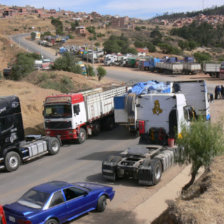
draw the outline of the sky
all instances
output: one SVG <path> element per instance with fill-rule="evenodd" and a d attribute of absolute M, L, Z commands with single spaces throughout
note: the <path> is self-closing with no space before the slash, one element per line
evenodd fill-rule
<path fill-rule="evenodd" d="M 224 5 L 224 0 L 184 0 L 186 1 L 178 0 L 0 0 L 0 4 L 10 6 L 14 5 L 19 6 L 24 6 L 29 5 L 38 8 L 54 9 L 59 10 L 59 9 L 68 10 L 76 12 L 90 12 L 95 11 L 103 15 L 113 15 L 134 17 L 138 18 L 145 19 L 151 18 L 158 15 L 161 15 L 167 12 L 169 13 L 193 11 L 201 10 L 212 7 Z"/>

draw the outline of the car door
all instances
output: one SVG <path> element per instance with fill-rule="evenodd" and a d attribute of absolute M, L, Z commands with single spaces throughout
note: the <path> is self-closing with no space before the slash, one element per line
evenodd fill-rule
<path fill-rule="evenodd" d="M 90 210 L 90 204 L 88 201 L 88 192 L 78 188 L 74 187 L 70 187 L 63 190 L 66 201 L 67 215 L 67 219 L 69 219 L 82 213 L 85 213 L 89 208 Z"/>

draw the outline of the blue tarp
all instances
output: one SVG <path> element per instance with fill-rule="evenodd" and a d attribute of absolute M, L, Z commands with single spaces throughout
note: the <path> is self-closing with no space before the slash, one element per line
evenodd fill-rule
<path fill-rule="evenodd" d="M 131 90 L 129 90 L 129 93 L 135 93 L 137 95 L 145 94 L 154 92 L 161 93 L 171 93 L 171 85 L 170 83 L 162 82 L 152 81 L 149 81 L 145 82 L 140 82 L 133 85 Z"/>

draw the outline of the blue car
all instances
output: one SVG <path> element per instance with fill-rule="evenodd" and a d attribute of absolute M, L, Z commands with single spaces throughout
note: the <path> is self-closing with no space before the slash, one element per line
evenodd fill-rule
<path fill-rule="evenodd" d="M 71 220 L 77 217 L 93 210 L 96 210 L 100 212 L 104 211 L 106 207 L 106 200 L 108 199 L 112 200 L 114 196 L 115 192 L 112 187 L 91 183 L 84 182 L 80 182 L 72 184 L 66 182 L 60 181 L 54 181 L 46 183 L 34 187 L 29 190 L 17 201 L 11 204 L 8 204 L 3 206 L 5 213 L 7 224 L 60 224 Z"/>

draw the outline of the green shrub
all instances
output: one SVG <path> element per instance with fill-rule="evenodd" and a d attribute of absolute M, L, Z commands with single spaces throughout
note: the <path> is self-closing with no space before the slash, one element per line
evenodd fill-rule
<path fill-rule="evenodd" d="M 163 53 L 168 54 L 181 54 L 181 50 L 179 48 L 175 47 L 174 47 L 171 45 L 167 43 L 159 43 L 158 45 L 162 51 Z"/>
<path fill-rule="evenodd" d="M 1 72 L 0 73 L 0 80 L 4 79 L 3 78 L 3 76 Z"/>
<path fill-rule="evenodd" d="M 18 53 L 16 57 L 16 61 L 13 65 L 12 63 L 12 72 L 10 78 L 13 80 L 20 80 L 25 77 L 31 72 L 34 70 L 34 60 L 39 59 L 40 59 L 40 55 L 33 53 Z"/>
<path fill-rule="evenodd" d="M 97 67 L 97 71 L 98 81 L 99 81 L 107 74 L 106 70 L 101 66 L 99 66 Z"/>
<path fill-rule="evenodd" d="M 194 58 L 195 58 L 197 62 L 202 63 L 206 61 L 210 61 L 211 59 L 211 55 L 209 53 L 203 52 L 198 52 L 194 53 Z"/>
<path fill-rule="evenodd" d="M 150 42 L 147 42 L 146 45 L 147 49 L 148 47 L 149 52 L 155 52 L 156 51 L 156 47 Z"/>
<path fill-rule="evenodd" d="M 73 66 L 72 64 L 71 71 L 72 72 L 78 74 L 82 74 L 82 69 L 80 65 L 76 64 L 74 64 Z"/>
<path fill-rule="evenodd" d="M 38 85 L 42 88 L 48 89 L 52 89 L 57 90 L 63 93 L 68 93 L 73 91 L 74 90 L 74 86 L 70 78 L 65 76 L 64 76 L 58 81 L 52 81 L 49 76 L 45 76 L 46 79 L 42 79 L 42 82 Z"/>
<path fill-rule="evenodd" d="M 87 65 L 86 69 L 87 75 L 88 76 L 95 76 L 96 75 L 94 69 L 91 65 Z"/>

